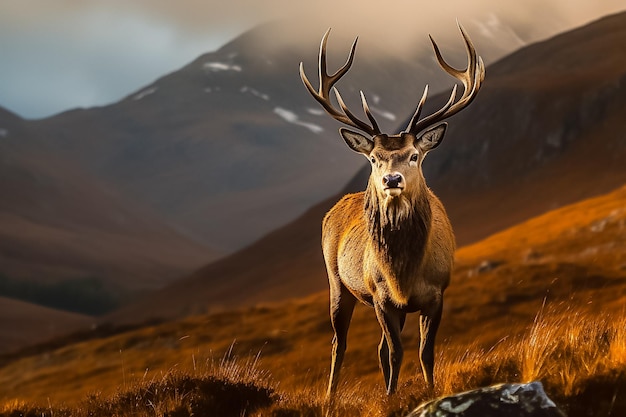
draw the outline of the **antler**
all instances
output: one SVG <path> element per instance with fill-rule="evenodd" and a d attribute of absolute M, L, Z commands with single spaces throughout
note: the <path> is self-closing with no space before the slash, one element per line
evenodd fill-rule
<path fill-rule="evenodd" d="M 464 70 L 457 70 L 445 62 L 437 45 L 431 36 L 430 37 L 439 65 L 449 74 L 458 80 L 463 84 L 464 90 L 460 99 L 455 103 L 457 85 L 455 84 L 448 101 L 440 110 L 420 120 L 419 118 L 428 93 L 428 85 L 425 86 L 424 92 L 415 112 L 405 132 L 414 134 L 418 134 L 422 130 L 455 114 L 470 104 L 476 96 L 484 79 L 485 73 L 484 64 L 481 57 L 478 56 L 469 37 L 461 25 L 457 23 L 459 28 L 464 39 L 468 56 L 468 67 Z"/>
<path fill-rule="evenodd" d="M 346 63 L 332 75 L 328 74 L 326 68 L 326 45 L 330 30 L 329 28 L 322 39 L 319 54 L 319 91 L 315 90 L 306 76 L 304 72 L 303 63 L 300 63 L 300 76 L 305 86 L 309 92 L 334 119 L 374 136 L 382 133 L 381 132 L 370 110 L 365 97 L 362 91 L 360 92 L 363 109 L 367 117 L 371 123 L 371 126 L 365 122 L 357 118 L 346 106 L 339 92 L 334 86 L 337 81 L 346 74 L 352 64 L 358 38 L 358 36 L 353 43 Z M 330 98 L 330 90 L 332 89 L 335 95 L 341 111 L 333 107 Z"/>

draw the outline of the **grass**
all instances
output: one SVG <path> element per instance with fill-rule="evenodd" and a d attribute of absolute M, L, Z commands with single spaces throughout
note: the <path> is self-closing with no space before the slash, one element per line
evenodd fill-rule
<path fill-rule="evenodd" d="M 41 403 L 7 399 L 0 407 L 0 417 L 47 417 L 72 416 L 83 417 L 125 416 L 150 417 L 155 416 L 186 417 L 195 415 L 244 416 L 273 416 L 277 417 L 334 415 L 341 416 L 402 416 L 424 401 L 440 396 L 501 382 L 519 382 L 542 381 L 549 395 L 570 417 L 585 416 L 613 416 L 626 415 L 626 313 L 620 316 L 598 315 L 557 306 L 547 306 L 542 309 L 526 331 L 518 335 L 510 335 L 488 349 L 475 345 L 445 345 L 441 347 L 437 362 L 435 392 L 427 391 L 419 374 L 401 383 L 398 393 L 388 399 L 380 387 L 365 380 L 344 379 L 335 402 L 331 407 L 324 399 L 325 380 L 302 376 L 305 384 L 286 386 L 268 372 L 259 368 L 260 355 L 238 358 L 233 352 L 233 345 L 221 360 L 207 359 L 202 361 L 192 358 L 193 367 L 185 371 L 172 368 L 148 377 L 122 377 L 122 384 L 114 394 L 91 393 L 72 405 L 54 405 L 45 400 Z"/>
<path fill-rule="evenodd" d="M 113 395 L 105 396 L 94 392 L 72 407 L 34 406 L 22 401 L 9 402 L 3 406 L 2 416 L 31 416 L 36 417 L 55 416 L 172 416 L 213 415 L 238 417 L 261 408 L 265 408 L 275 402 L 278 398 L 265 373 L 257 370 L 254 363 L 224 359 L 216 366 L 208 361 L 203 365 L 204 369 L 193 372 L 167 371 L 158 378 L 144 378 L 130 383 L 125 389 L 121 389 Z"/>
<path fill-rule="evenodd" d="M 339 393 L 332 408 L 324 400 L 332 334 L 328 319 L 328 301 L 326 292 L 274 305 L 263 305 L 123 329 L 97 331 L 62 344 L 46 345 L 0 358 L 0 416 L 188 416 L 192 415 L 285 416 L 331 416 L 401 416 L 430 398 L 497 383 L 540 380 L 551 397 L 570 417 L 626 415 L 626 228 L 626 186 L 613 193 L 550 212 L 472 245 L 458 249 L 453 282 L 447 292 L 442 325 L 439 329 L 434 393 L 426 390 L 418 367 L 419 321 L 409 314 L 403 335 L 405 356 L 398 394 L 388 398 L 383 391 L 376 350 L 381 332 L 371 309 L 358 305 L 353 316 Z"/>

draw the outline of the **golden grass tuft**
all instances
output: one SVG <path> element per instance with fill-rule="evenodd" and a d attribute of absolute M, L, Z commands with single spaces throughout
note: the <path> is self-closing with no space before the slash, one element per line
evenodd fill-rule
<path fill-rule="evenodd" d="M 57 417 L 152 416 L 185 417 L 196 415 L 292 417 L 297 416 L 341 416 L 394 417 L 404 415 L 424 401 L 440 396 L 502 382 L 525 382 L 541 379 L 550 397 L 571 417 L 594 415 L 626 415 L 626 334 L 626 313 L 618 317 L 544 306 L 525 332 L 506 337 L 487 349 L 476 344 L 464 345 L 442 345 L 437 359 L 435 392 L 428 391 L 418 371 L 413 378 L 401 382 L 398 393 L 388 399 L 380 384 L 373 385 L 369 381 L 344 378 L 335 401 L 330 405 L 325 399 L 325 379 L 304 375 L 299 386 L 284 386 L 267 372 L 259 369 L 259 354 L 240 359 L 234 356 L 232 346 L 221 360 L 208 359 L 201 361 L 192 358 L 193 368 L 184 371 L 174 368 L 159 374 L 124 381 L 124 386 L 112 395 L 91 394 L 71 406 L 35 405 L 19 400 L 10 400 L 0 405 L 0 417 Z"/>
<path fill-rule="evenodd" d="M 258 357 L 241 360 L 229 355 L 216 362 L 211 357 L 191 371 L 183 372 L 174 368 L 167 371 L 156 377 L 148 378 L 144 377 L 133 381 L 124 381 L 124 388 L 120 388 L 115 394 L 106 396 L 98 393 L 89 394 L 72 407 L 56 406 L 43 407 L 18 400 L 11 400 L 4 403 L 1 408 L 0 417 L 46 417 L 65 416 L 88 417 L 121 416 L 151 417 L 156 416 L 183 417 L 198 415 L 218 415 L 226 417 L 248 415 L 258 409 L 265 409 L 279 400 L 267 373 L 257 368 Z"/>
<path fill-rule="evenodd" d="M 591 415 L 626 415 L 626 333 L 626 312 L 619 315 L 600 314 L 570 308 L 563 304 L 542 307 L 526 330 L 506 336 L 489 348 L 476 343 L 458 344 L 449 342 L 440 344 L 436 367 L 436 387 L 433 393 L 427 390 L 419 369 L 414 369 L 414 377 L 402 380 L 397 394 L 387 399 L 379 378 L 373 379 L 355 377 L 353 372 L 344 376 L 336 399 L 331 405 L 325 401 L 325 376 L 306 372 L 290 379 L 299 379 L 299 384 L 285 383 L 259 367 L 264 363 L 262 353 L 239 358 L 234 354 L 235 344 L 231 344 L 221 359 L 191 357 L 191 366 L 183 368 L 174 365 L 162 371 L 156 370 L 137 375 L 121 369 L 117 391 L 108 389 L 105 394 L 93 393 L 66 406 L 49 404 L 46 397 L 37 403 L 20 400 L 6 400 L 0 407 L 0 417 L 105 416 L 157 416 L 184 417 L 193 415 L 248 416 L 346 416 L 389 417 L 402 416 L 426 400 L 501 382 L 525 382 L 541 380 L 550 396 L 572 417 Z M 404 368 L 416 367 L 409 361 Z M 131 367 L 131 363 L 122 363 L 122 367 Z M 136 358 L 129 349 L 129 358 Z"/>
<path fill-rule="evenodd" d="M 418 364 L 419 326 L 409 315 L 404 333 L 405 357 L 398 394 L 386 398 L 375 352 L 381 332 L 371 309 L 357 305 L 353 319 L 339 393 L 332 407 L 324 399 L 332 334 L 328 319 L 328 294 L 315 294 L 300 300 L 214 313 L 100 334 L 59 344 L 46 345 L 11 356 L 0 357 L 0 416 L 81 416 L 86 415 L 184 416 L 199 410 L 219 409 L 216 400 L 229 398 L 245 416 L 401 416 L 427 399 L 496 383 L 541 380 L 549 395 L 572 417 L 626 415 L 626 274 L 624 228 L 626 221 L 626 189 L 548 213 L 459 250 L 438 339 L 434 393 L 426 390 Z"/>
<path fill-rule="evenodd" d="M 531 326 L 524 333 L 504 338 L 488 350 L 477 345 L 459 346 L 443 346 L 438 362 L 436 395 L 441 396 L 503 382 L 530 382 L 536 380 L 542 381 L 548 392 L 570 417 L 593 415 L 626 415 L 626 356 L 626 313 L 618 317 L 614 315 L 599 315 L 561 307 L 541 309 Z M 424 386 L 419 380 L 407 385 L 407 392 L 399 394 L 407 404 L 396 404 L 384 415 L 402 415 L 398 410 L 404 412 L 431 398 L 434 394 L 425 392 Z"/>

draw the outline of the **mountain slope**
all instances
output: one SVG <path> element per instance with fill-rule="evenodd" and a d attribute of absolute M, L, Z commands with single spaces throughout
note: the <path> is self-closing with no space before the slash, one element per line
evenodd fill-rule
<path fill-rule="evenodd" d="M 204 55 L 177 71 L 163 77 L 111 106 L 66 112 L 48 119 L 30 122 L 28 126 L 48 152 L 76 162 L 89 173 L 151 208 L 190 237 L 227 252 L 240 248 L 293 219 L 314 204 L 338 192 L 359 167 L 363 159 L 348 152 L 336 132 L 338 124 L 324 114 L 302 85 L 298 73 L 298 63 L 303 60 L 307 71 L 314 78 L 320 33 L 295 46 L 281 41 L 292 30 L 293 22 L 273 22 L 253 29 L 214 52 Z M 426 82 L 434 92 L 452 84 L 446 74 L 435 67 L 425 34 L 422 43 L 415 47 L 415 57 L 398 57 L 372 47 L 365 42 L 360 45 L 354 67 L 340 86 L 349 105 L 358 110 L 358 90 L 366 91 L 381 125 L 396 128 L 397 123 L 413 110 Z M 349 46 L 341 37 L 334 38 L 329 48 L 330 66 L 338 65 L 345 59 Z M 477 27 L 472 35 L 487 59 L 493 50 L 501 51 L 502 46 L 487 42 Z M 465 57 L 458 34 L 458 42 L 445 50 L 451 56 Z"/>
<path fill-rule="evenodd" d="M 550 209 L 614 189 L 626 181 L 626 172 L 623 162 L 626 157 L 626 139 L 623 116 L 626 106 L 626 55 L 622 53 L 626 47 L 626 12 L 604 18 L 580 28 L 524 48 L 489 66 L 485 85 L 475 103 L 452 119 L 445 143 L 425 161 L 425 174 L 431 186 L 443 200 L 455 227 L 464 229 L 461 242 L 471 242 Z"/>
<path fill-rule="evenodd" d="M 487 81 L 475 102 L 451 121 L 448 135 L 442 145 L 428 156 L 424 164 L 427 181 L 444 202 L 452 221 L 458 244 L 462 245 L 559 206 L 593 196 L 626 182 L 626 171 L 623 166 L 626 149 L 623 130 L 623 113 L 626 109 L 626 84 L 616 84 L 616 77 L 626 77 L 626 67 L 615 56 L 626 39 L 626 13 L 604 19 L 582 28 L 523 50 L 487 69 Z M 201 269 L 171 286 L 117 312 L 107 319 L 125 321 L 161 317 L 174 317 L 214 309 L 290 298 L 326 288 L 325 272 L 319 243 L 321 220 L 325 211 L 339 199 L 339 194 L 320 204 L 295 221 L 237 253 Z M 541 70 L 534 67 L 547 50 L 580 56 L 581 64 L 570 84 L 556 88 L 553 83 L 534 82 L 561 75 L 553 73 L 559 58 Z M 591 53 L 578 42 L 580 37 L 597 40 L 588 44 L 594 49 L 598 41 L 605 47 L 594 61 L 581 59 Z M 553 129 L 567 129 L 570 133 L 557 148 L 551 141 Z M 602 117 L 587 117 L 580 103 L 590 107 L 603 106 Z M 360 180 L 353 190 L 363 189 L 369 168 L 365 167 L 358 176 Z M 533 124 L 519 118 L 521 113 L 532 111 Z M 529 82 L 534 88 L 517 88 Z M 598 97 L 597 92 L 607 90 L 607 95 Z M 585 88 L 579 76 L 589 81 Z M 542 74 L 528 78 L 532 71 Z M 600 71 L 610 65 L 611 71 Z M 602 43 L 608 36 L 612 42 Z M 588 103 L 582 98 L 592 96 Z"/>
<path fill-rule="evenodd" d="M 454 352 L 454 356 L 473 363 L 472 351 L 493 358 L 494 367 L 508 367 L 495 350 L 503 342 L 518 337 L 545 316 L 564 314 L 560 323 L 566 326 L 588 318 L 623 317 L 626 295 L 626 185 L 615 191 L 549 212 L 458 250 L 457 263 L 446 297 L 442 322 L 438 336 L 438 361 L 442 361 L 441 352 Z M 43 345 L 42 353 L 14 358 L 12 362 L 1 366 L 0 385 L 7 387 L 3 398 L 52 399 L 58 401 L 77 401 L 77 392 L 86 393 L 96 389 L 111 393 L 123 382 L 121 372 L 130 380 L 147 380 L 159 378 L 175 369 L 201 369 L 203 357 L 210 364 L 235 357 L 257 358 L 260 369 L 267 370 L 283 386 L 307 387 L 324 385 L 327 377 L 332 332 L 328 317 L 327 290 L 299 300 L 231 310 L 150 325 L 104 338 L 86 341 L 50 351 Z M 376 351 L 380 336 L 380 329 L 372 309 L 359 304 L 353 317 L 342 379 L 379 389 L 381 380 Z M 403 381 L 417 375 L 417 385 L 422 383 L 418 368 L 419 323 L 416 314 L 409 315 L 402 337 L 406 350 Z M 537 370 L 549 343 L 543 339 L 535 343 L 539 356 L 527 358 L 530 368 Z M 580 326 L 586 333 L 571 333 L 571 338 L 590 339 L 598 329 Z M 598 354 L 607 355 L 605 346 L 599 346 Z M 553 371 L 562 378 L 568 369 Z M 473 372 L 466 377 L 477 378 Z"/>
<path fill-rule="evenodd" d="M 291 29 L 289 22 L 276 22 L 254 29 L 212 53 L 205 54 L 178 71 L 161 78 L 111 106 L 66 112 L 44 120 L 26 121 L 0 108 L 0 193 L 11 197 L 0 201 L 0 294 L 72 311 L 98 315 L 147 290 L 158 288 L 230 251 L 246 245 L 341 189 L 363 162 L 360 156 L 347 152 L 336 132 L 337 123 L 323 114 L 301 84 L 296 64 L 304 59 L 307 70 L 314 75 L 320 33 L 296 46 L 276 42 Z M 362 42 L 353 71 L 340 87 L 353 106 L 359 89 L 367 90 L 380 123 L 393 125 L 414 107 L 417 95 L 427 81 L 436 89 L 449 84 L 445 74 L 431 65 L 432 50 L 416 45 L 415 57 L 393 57 Z M 330 65 L 343 61 L 349 45 L 333 37 Z M 463 57 L 459 42 L 445 51 Z M 484 48 L 487 57 L 492 48 Z"/>
<path fill-rule="evenodd" d="M 286 298 L 303 297 L 320 290 L 326 286 L 325 272 L 320 243 L 321 219 L 338 198 L 333 197 L 314 206 L 293 222 L 269 234 L 248 247 L 204 267 L 159 291 L 148 294 L 142 299 L 124 306 L 102 319 L 106 322 L 119 323 L 135 323 L 152 319 L 162 319 L 204 313 L 208 311 L 227 309 L 264 302 L 275 302 Z M 353 192 L 363 189 L 367 181 L 367 171 L 363 170 L 345 187 L 345 192 Z"/>
<path fill-rule="evenodd" d="M 0 294 L 33 301 L 62 308 L 66 302 L 69 310 L 97 314 L 111 308 L 132 293 L 155 289 L 200 265 L 216 258 L 217 253 L 180 235 L 148 209 L 122 196 L 106 184 L 88 174 L 71 162 L 39 147 L 28 128 L 28 123 L 9 113 L 0 113 L 0 126 L 4 126 L 4 136 L 0 141 L 0 193 L 5 197 L 0 200 Z M 81 285 L 88 280 L 100 294 L 87 294 Z M 93 295 L 91 307 L 81 296 Z M 48 293 L 53 285 L 57 285 L 57 293 Z M 80 310 L 78 303 L 89 310 Z M 100 296 L 104 304 L 98 306 Z M 66 287 L 64 293 L 58 285 Z"/>
<path fill-rule="evenodd" d="M 44 342 L 55 337 L 71 332 L 87 328 L 95 321 L 91 317 L 52 309 L 3 297 L 0 296 L 0 309 L 3 313 L 0 317 L 0 352 L 5 353 L 22 347 Z"/>

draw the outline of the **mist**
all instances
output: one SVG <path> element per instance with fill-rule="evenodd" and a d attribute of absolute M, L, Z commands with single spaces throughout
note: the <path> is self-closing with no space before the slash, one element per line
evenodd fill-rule
<path fill-rule="evenodd" d="M 358 35 L 362 44 L 394 54 L 409 54 L 416 41 L 423 42 L 429 33 L 444 45 L 453 37 L 458 41 L 457 20 L 472 33 L 480 31 L 485 35 L 494 34 L 494 42 L 502 42 L 502 54 L 507 53 L 528 43 L 543 39 L 625 8 L 620 0 L 598 1 L 534 0 L 516 3 L 491 0 L 465 1 L 457 0 L 447 1 L 445 9 L 434 2 L 401 0 L 391 0 L 384 3 L 369 1 L 353 2 L 324 0 L 308 4 L 283 0 L 222 2 L 190 0 L 176 2 L 139 0 L 131 2 L 116 0 L 105 2 L 87 2 L 75 0 L 46 1 L 26 0 L 18 2 L 3 2 L 0 6 L 0 105 L 27 118 L 45 117 L 70 108 L 108 104 L 119 99 L 159 77 L 183 66 L 201 54 L 215 50 L 244 31 L 262 23 L 274 20 L 288 20 L 294 23 L 292 32 L 282 34 L 271 42 L 298 42 L 315 34 L 317 38 L 329 27 L 333 27 L 333 40 L 348 42 Z"/>

